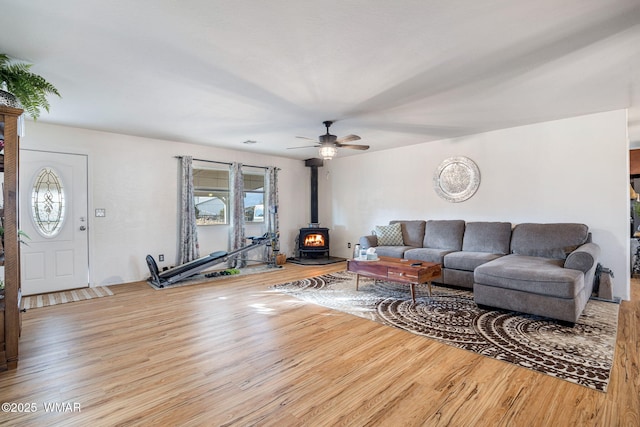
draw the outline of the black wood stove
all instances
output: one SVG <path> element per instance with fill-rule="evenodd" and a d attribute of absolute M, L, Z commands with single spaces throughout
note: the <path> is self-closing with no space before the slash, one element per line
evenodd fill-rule
<path fill-rule="evenodd" d="M 315 258 L 325 256 L 329 259 L 329 229 L 321 227 L 318 221 L 318 167 L 323 166 L 323 160 L 316 158 L 305 160 L 305 165 L 311 168 L 311 222 L 308 227 L 299 229 L 298 244 L 298 248 L 299 258 Z"/>
<path fill-rule="evenodd" d="M 321 227 L 317 224 L 312 223 L 306 228 L 301 228 L 299 232 L 298 243 L 298 247 L 300 258 L 307 257 L 311 257 L 324 256 L 329 257 L 329 229 Z"/>

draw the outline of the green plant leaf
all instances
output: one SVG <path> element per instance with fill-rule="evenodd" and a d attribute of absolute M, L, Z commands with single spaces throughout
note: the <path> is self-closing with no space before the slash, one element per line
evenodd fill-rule
<path fill-rule="evenodd" d="M 48 94 L 62 97 L 56 88 L 42 77 L 30 71 L 32 64 L 14 62 L 5 54 L 0 54 L 0 81 L 7 91 L 13 94 L 19 101 L 27 114 L 34 118 L 34 120 L 38 118 L 42 109 L 49 111 L 50 105 L 47 98 Z"/>

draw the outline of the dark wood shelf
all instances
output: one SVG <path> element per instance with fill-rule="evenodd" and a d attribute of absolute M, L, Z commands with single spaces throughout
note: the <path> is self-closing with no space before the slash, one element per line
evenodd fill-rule
<path fill-rule="evenodd" d="M 0 370 L 15 369 L 18 363 L 18 346 L 21 328 L 21 318 L 19 306 L 20 293 L 20 253 L 18 229 L 18 176 L 19 152 L 18 119 L 23 112 L 22 110 L 4 106 L 0 106 L 0 121 L 3 125 L 4 154 L 0 156 L 4 175 L 3 191 L 4 207 L 2 218 L 2 224 L 4 228 L 4 257 L 5 281 L 4 299 L 0 300 L 4 306 L 4 310 L 0 311 L 0 361 Z"/>

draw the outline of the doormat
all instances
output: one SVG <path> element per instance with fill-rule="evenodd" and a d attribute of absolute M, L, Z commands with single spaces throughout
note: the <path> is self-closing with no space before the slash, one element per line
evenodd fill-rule
<path fill-rule="evenodd" d="M 330 256 L 329 258 L 325 257 L 315 258 L 288 258 L 287 261 L 295 264 L 304 265 L 325 265 L 337 263 L 347 260 L 344 258 Z"/>
<path fill-rule="evenodd" d="M 147 284 L 156 290 L 161 290 L 192 285 L 226 279 L 226 278 L 247 275 L 266 273 L 276 271 L 281 271 L 284 267 L 282 266 L 265 264 L 261 264 L 256 266 L 250 266 L 236 269 L 240 271 L 235 274 L 225 275 L 220 275 L 213 277 L 206 277 L 211 271 L 200 273 L 172 284 L 165 284 L 162 288 L 153 283 L 147 280 Z"/>
<path fill-rule="evenodd" d="M 54 305 L 105 297 L 115 295 L 108 287 L 100 286 L 98 287 L 90 287 L 52 293 L 42 294 L 22 297 L 21 302 L 21 308 L 26 309 L 39 308 Z"/>
<path fill-rule="evenodd" d="M 355 291 L 355 273 L 339 272 L 272 286 L 270 289 L 319 305 L 351 314 L 391 326 L 453 346 L 510 363 L 600 391 L 606 391 L 609 382 L 615 349 L 619 304 L 590 300 L 574 328 L 562 325 L 550 319 L 537 316 L 505 311 L 479 309 L 473 300 L 473 292 L 434 285 L 430 297 L 426 285 L 416 285 L 416 303 L 412 304 L 409 287 L 405 285 L 361 277 L 359 291 Z"/>

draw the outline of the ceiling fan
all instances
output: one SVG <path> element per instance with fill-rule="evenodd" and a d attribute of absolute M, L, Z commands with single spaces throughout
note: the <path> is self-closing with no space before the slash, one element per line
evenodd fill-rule
<path fill-rule="evenodd" d="M 319 154 L 326 160 L 333 158 L 337 153 L 337 148 L 344 148 L 360 150 L 365 150 L 369 149 L 369 145 L 352 144 L 348 144 L 348 142 L 360 140 L 359 136 L 351 134 L 340 138 L 329 133 L 329 129 L 333 122 L 331 121 L 324 121 L 323 123 L 326 128 L 326 134 L 319 136 L 318 141 L 310 138 L 298 136 L 297 138 L 305 139 L 317 142 L 317 144 L 312 146 L 292 147 L 290 149 L 315 147 L 319 147 Z"/>

